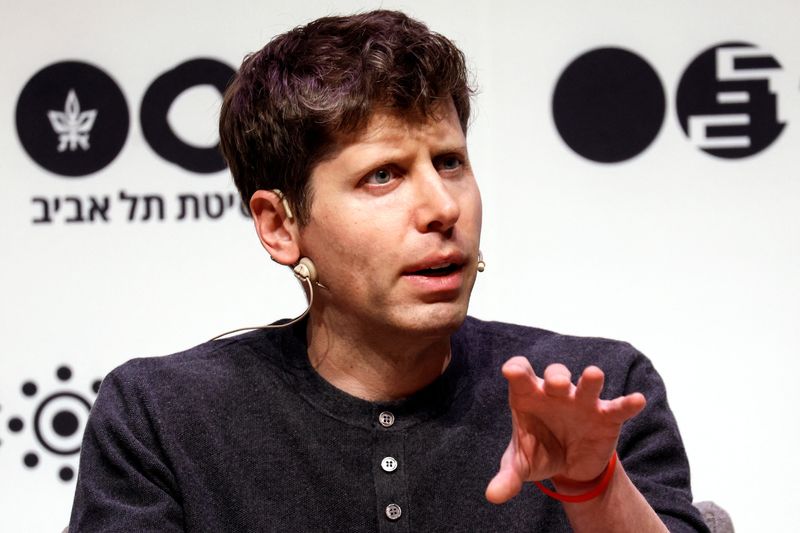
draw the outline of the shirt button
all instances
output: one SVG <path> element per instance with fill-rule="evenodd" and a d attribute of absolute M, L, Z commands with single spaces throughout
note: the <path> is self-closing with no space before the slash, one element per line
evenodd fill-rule
<path fill-rule="evenodd" d="M 392 503 L 387 506 L 385 510 L 386 516 L 391 520 L 396 520 L 400 518 L 402 511 L 399 505 Z"/>
<path fill-rule="evenodd" d="M 392 413 L 387 411 L 382 411 L 379 416 L 379 423 L 384 427 L 389 427 L 393 425 L 395 421 L 395 417 Z"/>
<path fill-rule="evenodd" d="M 392 457 L 386 457 L 381 461 L 381 465 L 384 471 L 388 472 L 392 472 L 397 469 L 398 464 L 396 460 Z"/>

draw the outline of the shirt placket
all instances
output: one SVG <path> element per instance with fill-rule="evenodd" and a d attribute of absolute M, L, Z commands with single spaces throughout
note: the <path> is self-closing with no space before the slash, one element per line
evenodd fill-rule
<path fill-rule="evenodd" d="M 405 431 L 397 427 L 398 420 L 393 412 L 386 410 L 375 413 L 374 434 L 372 456 L 379 530 L 382 533 L 390 533 L 409 532 L 410 517 L 411 511 L 407 497 L 406 462 L 404 447 Z"/>

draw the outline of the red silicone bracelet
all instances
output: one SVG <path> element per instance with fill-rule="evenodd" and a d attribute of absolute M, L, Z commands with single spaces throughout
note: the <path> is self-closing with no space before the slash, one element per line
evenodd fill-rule
<path fill-rule="evenodd" d="M 607 467 L 599 483 L 589 491 L 582 494 L 572 495 L 561 494 L 551 490 L 538 481 L 533 482 L 537 487 L 548 496 L 557 500 L 570 503 L 579 503 L 588 501 L 602 494 L 607 488 L 613 476 L 618 457 L 615 451 L 611 458 Z"/>

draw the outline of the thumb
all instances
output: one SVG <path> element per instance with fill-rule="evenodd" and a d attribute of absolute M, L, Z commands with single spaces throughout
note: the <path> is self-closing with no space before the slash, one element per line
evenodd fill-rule
<path fill-rule="evenodd" d="M 504 503 L 518 494 L 522 490 L 523 481 L 517 470 L 511 464 L 504 464 L 488 485 L 485 492 L 485 496 L 490 503 L 499 504 Z"/>

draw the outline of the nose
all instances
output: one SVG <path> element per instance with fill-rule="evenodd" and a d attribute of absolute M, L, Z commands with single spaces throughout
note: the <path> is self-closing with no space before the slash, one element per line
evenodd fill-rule
<path fill-rule="evenodd" d="M 439 174 L 432 166 L 418 181 L 419 185 L 416 190 L 417 200 L 417 228 L 421 233 L 434 232 L 447 233 L 451 231 L 460 216 L 460 206 L 457 200 L 455 187 L 455 183 L 450 183 Z"/>

